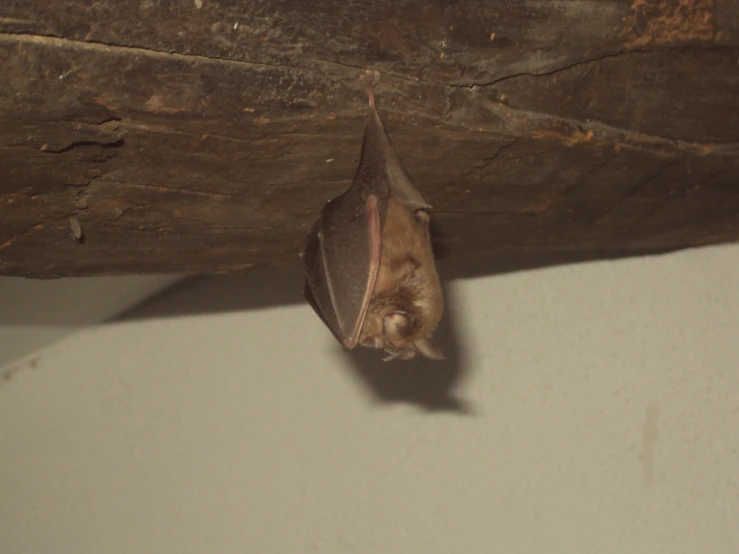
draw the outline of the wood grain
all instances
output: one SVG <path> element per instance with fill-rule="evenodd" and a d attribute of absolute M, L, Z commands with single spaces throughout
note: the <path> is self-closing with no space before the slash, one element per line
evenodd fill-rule
<path fill-rule="evenodd" d="M 362 76 L 367 69 L 379 70 L 378 103 L 395 147 L 422 193 L 435 208 L 434 231 L 438 250 L 445 258 L 574 252 L 594 258 L 727 242 L 739 239 L 739 3 L 729 0 L 421 1 L 171 1 L 15 0 L 0 6 L 0 274 L 45 277 L 101 274 L 238 271 L 260 264 L 299 265 L 297 253 L 322 204 L 348 186 L 356 169 L 367 106 Z M 74 216 L 84 236 L 80 242 L 70 225 Z"/>

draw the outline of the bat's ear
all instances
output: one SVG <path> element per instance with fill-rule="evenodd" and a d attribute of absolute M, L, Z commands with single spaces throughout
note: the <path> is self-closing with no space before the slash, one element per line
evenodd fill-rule
<path fill-rule="evenodd" d="M 415 348 L 423 355 L 427 358 L 435 360 L 445 360 L 446 358 L 437 344 L 433 343 L 431 339 L 427 338 L 414 342 Z"/>

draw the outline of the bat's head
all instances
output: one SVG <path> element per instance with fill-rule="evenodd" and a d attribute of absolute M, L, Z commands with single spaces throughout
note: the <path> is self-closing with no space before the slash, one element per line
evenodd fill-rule
<path fill-rule="evenodd" d="M 384 327 L 387 343 L 382 346 L 389 355 L 386 360 L 397 358 L 404 359 L 412 359 L 419 353 L 429 359 L 440 360 L 446 359 L 439 346 L 434 343 L 430 335 L 425 337 L 420 333 L 412 315 L 404 312 L 392 312 L 384 316 Z"/>
<path fill-rule="evenodd" d="M 430 335 L 416 317 L 410 313 L 390 308 L 384 313 L 372 313 L 367 321 L 366 332 L 362 333 L 361 345 L 363 346 L 385 350 L 388 354 L 386 361 L 397 358 L 405 360 L 412 359 L 418 354 L 430 359 L 441 360 L 445 358 L 439 346 L 434 343 Z"/>
<path fill-rule="evenodd" d="M 386 360 L 398 358 L 405 360 L 414 358 L 419 354 L 429 359 L 440 360 L 446 359 L 438 346 L 434 343 L 431 336 L 441 316 L 441 304 L 427 294 L 421 297 L 413 288 L 412 283 L 407 282 L 394 290 L 374 297 L 370 304 L 360 338 L 360 345 L 384 350 L 390 355 Z"/>

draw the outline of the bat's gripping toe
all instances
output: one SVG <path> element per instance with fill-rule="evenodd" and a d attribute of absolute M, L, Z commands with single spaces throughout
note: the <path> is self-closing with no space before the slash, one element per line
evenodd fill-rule
<path fill-rule="evenodd" d="M 375 106 L 374 87 L 380 79 L 380 73 L 376 70 L 368 70 L 366 76 L 367 88 L 369 104 L 374 110 Z"/>

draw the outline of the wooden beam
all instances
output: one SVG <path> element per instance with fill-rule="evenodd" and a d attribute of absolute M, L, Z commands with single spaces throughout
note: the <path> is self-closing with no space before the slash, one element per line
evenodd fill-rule
<path fill-rule="evenodd" d="M 578 0 L 543 2 L 537 0 L 445 2 L 376 0 L 372 2 L 267 0 L 236 4 L 213 0 L 165 1 L 20 0 L 0 7 L 0 274 L 45 277 L 104 274 L 237 271 L 258 264 L 299 264 L 297 253 L 322 204 L 348 186 L 358 162 L 366 104 L 362 75 L 367 68 L 379 70 L 378 104 L 395 147 L 424 196 L 435 208 L 435 237 L 442 256 L 578 253 L 593 257 L 676 249 L 739 239 L 739 4 L 731 0 Z"/>

